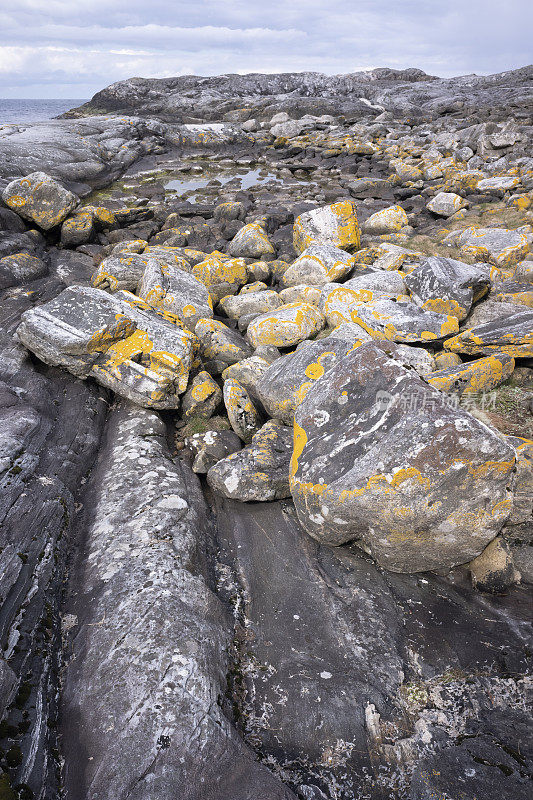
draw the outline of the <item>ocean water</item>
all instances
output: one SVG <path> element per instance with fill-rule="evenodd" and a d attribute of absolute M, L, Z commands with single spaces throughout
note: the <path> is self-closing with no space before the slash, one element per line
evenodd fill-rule
<path fill-rule="evenodd" d="M 80 105 L 87 101 L 84 99 L 4 99 L 0 98 L 0 125 L 11 123 L 18 123 L 22 124 L 47 120 L 55 117 L 71 109 Z"/>

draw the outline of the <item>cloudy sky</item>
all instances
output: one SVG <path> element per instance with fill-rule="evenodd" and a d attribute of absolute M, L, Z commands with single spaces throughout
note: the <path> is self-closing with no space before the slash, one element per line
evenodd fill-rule
<path fill-rule="evenodd" d="M 230 72 L 273 72 L 313 70 L 333 74 L 380 66 L 399 68 L 417 66 L 432 74 L 450 76 L 468 73 L 488 74 L 518 67 L 533 61 L 531 32 L 533 20 L 532 0 L 319 0 L 148 0 L 0 0 L 0 98 L 87 98 L 110 83 L 133 76 L 164 77 L 186 74 L 209 75 Z"/>

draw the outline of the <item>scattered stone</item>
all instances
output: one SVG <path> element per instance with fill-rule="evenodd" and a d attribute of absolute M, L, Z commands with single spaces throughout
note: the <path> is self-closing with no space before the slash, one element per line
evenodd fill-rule
<path fill-rule="evenodd" d="M 213 415 L 218 406 L 222 401 L 222 391 L 216 382 L 207 371 L 200 371 L 193 379 L 182 399 L 182 414 L 185 419 L 195 416 L 207 419 Z"/>
<path fill-rule="evenodd" d="M 229 259 L 222 254 L 213 254 L 192 266 L 191 273 L 207 287 L 214 303 L 219 302 L 225 295 L 234 294 L 247 283 L 248 277 L 245 260 L 241 258 Z"/>
<path fill-rule="evenodd" d="M 293 242 L 294 248 L 299 255 L 312 245 L 330 245 L 351 252 L 358 249 L 360 245 L 360 232 L 355 207 L 350 201 L 346 200 L 307 212 L 299 216 L 294 223 L 293 236 Z"/>
<path fill-rule="evenodd" d="M 146 266 L 138 285 L 137 294 L 153 308 L 172 313 L 178 318 L 183 326 L 194 332 L 199 319 L 213 317 L 212 302 L 208 291 L 204 284 L 187 272 L 173 265 L 162 265 L 160 260 L 148 257 Z"/>
<path fill-rule="evenodd" d="M 438 216 L 447 217 L 451 216 L 468 205 L 466 201 L 459 195 L 449 192 L 438 192 L 428 203 L 426 207 L 429 211 Z"/>
<path fill-rule="evenodd" d="M 289 479 L 289 464 L 291 456 L 293 435 L 292 428 L 287 427 L 275 420 L 271 420 L 252 436 L 251 443 L 242 450 L 219 461 L 208 471 L 207 480 L 212 489 L 229 498 L 243 502 L 258 501 L 272 501 L 290 496 Z"/>
<path fill-rule="evenodd" d="M 257 258 L 275 256 L 275 249 L 269 240 L 264 227 L 260 222 L 254 222 L 246 225 L 240 229 L 231 242 L 229 250 L 231 255 L 234 257 Z"/>
<path fill-rule="evenodd" d="M 230 378 L 224 382 L 223 395 L 224 401 L 231 426 L 235 432 L 243 441 L 247 443 L 251 441 L 254 434 L 258 431 L 261 426 L 261 418 L 259 413 L 250 398 L 246 390 L 237 380 Z"/>
<path fill-rule="evenodd" d="M 254 348 L 264 345 L 270 345 L 283 348 L 295 345 L 319 332 L 324 326 L 324 317 L 317 307 L 306 303 L 292 303 L 278 307 L 274 312 L 261 315 L 252 321 L 248 328 L 247 337 Z"/>
<path fill-rule="evenodd" d="M 237 452 L 241 449 L 242 445 L 241 439 L 232 431 L 206 431 L 208 432 L 195 434 L 185 440 L 185 444 L 189 451 L 191 451 L 194 457 L 192 468 L 193 472 L 201 474 L 206 474 L 217 462 L 233 453 Z"/>
<path fill-rule="evenodd" d="M 356 259 L 345 251 L 333 246 L 323 245 L 310 245 L 290 266 L 283 275 L 281 282 L 284 287 L 291 287 L 303 284 L 320 286 L 330 282 L 336 281 L 344 277 L 352 270 Z"/>
<path fill-rule="evenodd" d="M 407 214 L 401 206 L 396 205 L 374 213 L 364 222 L 362 228 L 365 233 L 376 235 L 394 233 L 399 231 L 409 224 Z"/>

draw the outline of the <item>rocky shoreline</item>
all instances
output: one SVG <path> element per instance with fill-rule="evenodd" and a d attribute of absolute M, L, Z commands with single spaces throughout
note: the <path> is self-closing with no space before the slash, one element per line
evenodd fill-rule
<path fill-rule="evenodd" d="M 58 121 L 0 128 L 1 447 L 0 620 L 0 800 L 76 800 L 297 798 L 301 800 L 526 798 L 531 770 L 530 598 L 533 579 L 533 172 L 530 67 L 496 76 L 439 79 L 416 70 L 381 70 L 331 78 L 314 73 L 127 81 L 112 85 Z"/>

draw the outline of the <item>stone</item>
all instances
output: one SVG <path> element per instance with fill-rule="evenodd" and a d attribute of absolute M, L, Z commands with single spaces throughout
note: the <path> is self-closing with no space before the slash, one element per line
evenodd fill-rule
<path fill-rule="evenodd" d="M 251 396 L 255 396 L 257 384 L 261 377 L 270 367 L 270 361 L 258 355 L 256 350 L 256 354 L 253 355 L 225 368 L 222 374 L 223 381 L 231 378 L 236 379 L 246 390 Z"/>
<path fill-rule="evenodd" d="M 226 497 L 243 502 L 258 501 L 272 501 L 290 496 L 289 479 L 289 464 L 291 456 L 293 435 L 292 428 L 284 426 L 276 420 L 270 420 L 254 434 L 250 443 L 245 448 L 217 462 L 207 473 L 207 482 L 212 489 Z"/>
<path fill-rule="evenodd" d="M 291 303 L 279 307 L 274 312 L 261 315 L 252 321 L 248 327 L 247 337 L 253 347 L 257 348 L 261 345 L 272 345 L 279 348 L 291 347 L 312 336 L 319 332 L 324 326 L 325 321 L 324 317 L 317 307 L 306 303 Z"/>
<path fill-rule="evenodd" d="M 317 381 L 295 411 L 295 445 L 291 465 L 291 490 L 299 520 L 309 534 L 320 541 L 336 545 L 359 538 L 383 567 L 396 572 L 414 572 L 452 567 L 475 558 L 502 528 L 512 508 L 511 492 L 515 455 L 510 445 L 463 410 L 453 408 L 443 402 L 442 395 L 392 359 L 375 343 L 367 343 L 337 360 L 328 372 L 328 380 Z"/>
<path fill-rule="evenodd" d="M 261 426 L 261 418 L 259 413 L 249 396 L 246 390 L 237 380 L 230 378 L 224 382 L 223 393 L 224 402 L 231 426 L 235 432 L 244 442 L 249 443 L 252 439 L 253 435 L 258 431 Z"/>
<path fill-rule="evenodd" d="M 216 222 L 225 221 L 244 220 L 246 215 L 246 208 L 244 204 L 240 202 L 231 201 L 222 203 L 216 206 L 213 213 L 213 217 Z"/>
<path fill-rule="evenodd" d="M 533 310 L 528 309 L 517 313 L 497 317 L 492 321 L 470 328 L 447 340 L 444 344 L 444 348 L 453 352 L 471 354 L 489 354 L 500 351 L 516 358 L 527 358 L 533 356 Z"/>
<path fill-rule="evenodd" d="M 158 409 L 179 408 L 179 395 L 186 390 L 189 374 L 198 346 L 198 341 L 192 333 L 181 328 L 173 316 L 156 311 L 134 295 L 122 291 L 112 295 L 90 287 L 70 286 L 49 302 L 26 311 L 17 330 L 18 339 L 41 360 L 50 365 L 63 367 L 79 378 L 93 377 L 101 384 L 139 405 Z"/>
<path fill-rule="evenodd" d="M 204 359 L 222 362 L 225 366 L 233 364 L 252 355 L 252 348 L 239 333 L 218 320 L 208 319 L 200 319 L 197 324 L 195 330 L 196 335 L 200 341 Z"/>
<path fill-rule="evenodd" d="M 0 290 L 24 283 L 28 283 L 42 277 L 47 274 L 48 268 L 42 259 L 30 254 L 26 252 L 20 252 L 0 258 Z"/>
<path fill-rule="evenodd" d="M 147 263 L 137 287 L 137 294 L 153 308 L 171 313 L 177 317 L 183 326 L 194 332 L 197 323 L 200 319 L 212 317 L 213 311 L 211 298 L 205 285 L 191 274 L 175 265 L 162 264 L 160 259 L 152 258 L 148 255 L 145 259 Z"/>
<path fill-rule="evenodd" d="M 422 179 L 422 171 L 416 166 L 400 160 L 391 160 L 391 165 L 394 169 L 399 179 L 403 182 L 415 182 Z"/>
<path fill-rule="evenodd" d="M 290 287 L 302 284 L 319 286 L 336 281 L 344 277 L 352 270 L 356 259 L 345 251 L 333 246 L 323 245 L 309 245 L 289 267 L 282 276 L 281 283 L 283 287 Z"/>
<path fill-rule="evenodd" d="M 481 228 L 469 227 L 460 234 L 458 241 L 461 247 L 474 256 L 478 260 L 485 260 L 501 268 L 510 267 L 520 262 L 529 253 L 529 243 L 526 234 L 517 231 L 498 228 Z"/>
<path fill-rule="evenodd" d="M 295 409 L 305 396 L 316 380 L 322 377 L 337 360 L 348 352 L 355 345 L 340 338 L 336 339 L 333 334 L 328 338 L 313 342 L 309 341 L 302 342 L 295 351 L 275 361 L 260 377 L 256 384 L 257 395 L 269 416 L 276 418 L 287 424 L 291 424 L 294 418 Z"/>
<path fill-rule="evenodd" d="M 351 320 L 359 325 L 375 339 L 386 339 L 398 342 L 431 342 L 458 332 L 458 319 L 454 316 L 446 316 L 419 307 L 411 302 L 395 302 L 391 300 L 379 300 L 360 305 L 352 311 Z"/>
<path fill-rule="evenodd" d="M 427 379 L 430 384 L 441 391 L 461 395 L 466 392 L 487 392 L 497 387 L 511 376 L 515 367 L 514 358 L 504 353 L 495 352 L 493 355 L 448 368 L 440 369 L 434 372 Z"/>
<path fill-rule="evenodd" d="M 438 216 L 449 217 L 469 204 L 465 201 L 461 196 L 451 192 L 438 192 L 427 204 L 427 209 L 432 213 Z"/>
<path fill-rule="evenodd" d="M 505 303 L 513 303 L 533 308 L 533 286 L 531 282 L 522 282 L 511 280 L 509 281 L 504 281 L 496 286 L 492 296 L 498 301 Z"/>
<path fill-rule="evenodd" d="M 488 269 L 475 265 L 471 266 L 453 259 L 441 257 L 429 257 L 405 277 L 405 283 L 415 302 L 422 308 L 441 314 L 454 316 L 461 320 L 465 319 L 469 312 L 473 303 L 485 295 L 489 289 L 491 284 Z"/>
<path fill-rule="evenodd" d="M 444 184 L 444 191 L 448 193 L 471 193 L 475 191 L 478 183 L 486 177 L 484 173 L 479 170 L 465 170 L 454 172 L 447 179 Z"/>
<path fill-rule="evenodd" d="M 2 197 L 7 206 L 25 219 L 34 223 L 43 230 L 49 230 L 60 224 L 79 203 L 79 198 L 74 194 L 65 188 L 56 180 L 44 172 L 32 172 L 23 178 L 18 178 L 10 182 L 3 190 Z"/>
<path fill-rule="evenodd" d="M 229 251 L 232 256 L 238 258 L 242 257 L 259 259 L 263 257 L 275 257 L 275 248 L 269 240 L 265 229 L 261 222 L 253 222 L 242 227 L 234 237 L 230 244 Z"/>
<path fill-rule="evenodd" d="M 446 352 L 442 351 L 436 354 L 434 358 L 436 370 L 443 370 L 459 366 L 462 362 L 460 356 L 456 353 Z"/>
<path fill-rule="evenodd" d="M 394 293 L 372 289 L 365 286 L 357 289 L 358 283 L 354 286 L 350 281 L 343 285 L 335 284 L 327 284 L 323 287 L 318 305 L 319 310 L 323 313 L 329 326 L 335 327 L 345 322 L 350 322 L 354 320 L 361 304 L 386 300 L 391 301 L 399 300 L 400 295 Z"/>
<path fill-rule="evenodd" d="M 346 199 L 339 202 L 303 213 L 295 221 L 293 231 L 293 242 L 294 248 L 298 254 L 302 253 L 311 245 L 330 245 L 352 253 L 360 247 L 360 231 L 354 204 Z"/>
<path fill-rule="evenodd" d="M 513 491 L 513 508 L 510 516 L 506 524 L 506 530 L 512 539 L 533 542 L 533 440 L 516 436 L 508 436 L 507 441 L 515 450 L 517 460 L 516 467 L 515 481 Z"/>
<path fill-rule="evenodd" d="M 359 199 L 368 198 L 380 198 L 391 190 L 391 184 L 386 180 L 378 178 L 364 177 L 353 181 L 347 184 L 347 188 L 352 196 Z"/>
<path fill-rule="evenodd" d="M 207 419 L 213 415 L 217 407 L 222 401 L 222 391 L 216 382 L 207 371 L 201 371 L 194 377 L 182 399 L 182 414 L 185 419 L 192 417 L 199 417 Z"/>
<path fill-rule="evenodd" d="M 147 258 L 137 253 L 127 254 L 111 255 L 103 260 L 94 274 L 91 279 L 92 286 L 106 291 L 115 292 L 120 290 L 135 291 L 136 287 L 142 276 L 147 265 Z"/>
<path fill-rule="evenodd" d="M 94 216 L 91 211 L 84 210 L 74 216 L 67 218 L 63 223 L 61 227 L 61 244 L 66 247 L 75 247 L 90 242 L 93 238 L 95 234 Z"/>
<path fill-rule="evenodd" d="M 219 302 L 225 295 L 234 294 L 249 280 L 245 261 L 241 258 L 229 259 L 222 254 L 215 253 L 192 266 L 191 273 L 207 287 L 214 303 Z"/>
<path fill-rule="evenodd" d="M 297 302 L 306 303 L 313 305 L 318 305 L 320 298 L 320 287 L 303 284 L 300 284 L 288 287 L 279 291 L 279 296 L 284 305 Z"/>
<path fill-rule="evenodd" d="M 495 194 L 502 196 L 507 191 L 511 191 L 520 185 L 520 178 L 511 176 L 497 176 L 499 177 L 487 178 L 480 180 L 476 187 L 476 192 Z"/>
<path fill-rule="evenodd" d="M 511 551 L 507 543 L 502 537 L 498 536 L 487 546 L 483 552 L 472 561 L 469 565 L 473 586 L 482 592 L 501 593 L 507 591 L 509 587 L 520 580 L 520 575 L 515 567 Z"/>
<path fill-rule="evenodd" d="M 220 302 L 220 307 L 229 318 L 236 319 L 251 314 L 259 315 L 278 308 L 283 305 L 283 301 L 277 292 L 269 290 L 265 287 L 265 290 L 244 293 L 242 292 L 238 295 L 229 295 L 223 298 Z"/>
<path fill-rule="evenodd" d="M 374 213 L 363 223 L 362 228 L 364 233 L 376 235 L 394 233 L 399 231 L 409 224 L 407 214 L 401 206 L 395 205 Z"/>
<path fill-rule="evenodd" d="M 200 474 L 206 474 L 214 464 L 230 455 L 239 451 L 242 446 L 242 441 L 234 431 L 225 430 L 223 431 L 208 431 L 204 433 L 195 434 L 185 440 L 185 446 L 192 454 L 194 458 L 192 466 L 193 472 Z"/>

